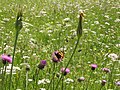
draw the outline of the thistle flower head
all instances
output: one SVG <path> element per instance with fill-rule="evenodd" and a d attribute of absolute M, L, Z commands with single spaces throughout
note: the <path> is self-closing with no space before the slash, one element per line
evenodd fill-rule
<path fill-rule="evenodd" d="M 6 60 L 8 63 L 12 63 L 12 57 L 9 55 L 4 54 L 2 55 L 1 56 L 2 61 L 3 59 L 3 64 L 6 64 Z"/>
<path fill-rule="evenodd" d="M 120 86 L 120 81 L 115 82 L 116 85 L 119 86 Z"/>
<path fill-rule="evenodd" d="M 78 77 L 78 82 L 84 81 L 86 79 L 84 77 L 80 77 L 79 79 Z"/>
<path fill-rule="evenodd" d="M 107 73 L 111 72 L 110 69 L 106 68 L 103 68 L 102 70 Z"/>
<path fill-rule="evenodd" d="M 61 68 L 61 73 L 62 71 L 63 75 L 68 75 L 66 74 L 70 73 L 70 69 L 68 68 L 64 69 L 66 68 Z"/>
<path fill-rule="evenodd" d="M 96 64 L 91 64 L 91 69 L 94 70 L 98 67 L 97 66 Z"/>
<path fill-rule="evenodd" d="M 107 81 L 106 80 L 102 80 L 102 82 L 101 83 L 103 87 L 105 85 Z"/>
<path fill-rule="evenodd" d="M 39 65 L 38 66 L 39 69 L 44 69 L 44 67 L 45 67 L 47 63 L 46 60 L 41 60 Z"/>

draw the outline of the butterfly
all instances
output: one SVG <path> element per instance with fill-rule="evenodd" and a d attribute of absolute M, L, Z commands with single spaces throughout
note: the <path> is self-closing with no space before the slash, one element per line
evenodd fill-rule
<path fill-rule="evenodd" d="M 59 58 L 63 59 L 64 57 L 64 52 L 62 51 L 58 51 L 56 54 L 57 58 Z"/>

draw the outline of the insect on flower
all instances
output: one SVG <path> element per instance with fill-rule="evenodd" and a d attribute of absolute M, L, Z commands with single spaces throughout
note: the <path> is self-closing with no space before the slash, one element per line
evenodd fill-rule
<path fill-rule="evenodd" d="M 63 60 L 64 56 L 64 51 L 57 51 L 59 52 L 55 55 L 59 58 L 62 58 Z"/>
<path fill-rule="evenodd" d="M 52 58 L 53 62 L 58 62 L 62 61 L 62 60 L 64 57 L 64 52 L 62 51 L 55 51 L 54 53 L 53 51 Z"/>

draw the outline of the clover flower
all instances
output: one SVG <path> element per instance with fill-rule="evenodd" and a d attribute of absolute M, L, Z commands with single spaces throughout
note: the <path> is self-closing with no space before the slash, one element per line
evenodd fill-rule
<path fill-rule="evenodd" d="M 3 64 L 6 64 L 6 60 L 8 63 L 12 63 L 12 57 L 9 55 L 3 54 L 3 56 L 2 54 L 0 58 L 3 60 Z"/>

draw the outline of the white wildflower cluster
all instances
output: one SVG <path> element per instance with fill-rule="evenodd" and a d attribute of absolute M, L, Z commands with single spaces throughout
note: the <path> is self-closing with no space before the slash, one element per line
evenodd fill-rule
<path fill-rule="evenodd" d="M 43 80 L 38 80 L 38 85 L 41 84 L 46 84 L 50 83 L 50 80 L 48 79 L 41 79 Z"/>
<path fill-rule="evenodd" d="M 120 44 L 116 44 L 116 47 L 120 47 Z"/>
<path fill-rule="evenodd" d="M 29 26 L 33 27 L 33 25 L 27 22 L 22 21 L 23 25 L 23 28 L 29 27 Z"/>
<path fill-rule="evenodd" d="M 108 55 L 108 57 L 115 61 L 117 58 L 118 60 L 118 55 L 114 53 L 112 53 Z"/>
<path fill-rule="evenodd" d="M 40 90 L 47 90 L 44 88 L 40 88 Z"/>
<path fill-rule="evenodd" d="M 21 89 L 15 89 L 18 90 L 23 90 Z"/>
<path fill-rule="evenodd" d="M 34 80 L 32 79 L 28 79 L 29 82 L 32 82 Z"/>
<path fill-rule="evenodd" d="M 119 18 L 115 18 L 117 19 L 113 22 L 120 22 L 120 19 Z"/>
<path fill-rule="evenodd" d="M 12 64 L 8 64 L 10 65 L 5 67 L 4 65 L 4 68 L 1 68 L 0 71 L 1 69 L 0 74 L 2 74 L 2 71 L 6 71 L 6 75 L 7 74 L 10 74 L 11 70 L 11 68 Z M 22 70 L 18 67 L 13 66 L 12 74 L 16 74 L 16 71 L 19 71 Z M 6 67 L 6 70 L 5 69 Z"/>
<path fill-rule="evenodd" d="M 74 81 L 73 79 L 67 78 L 64 82 L 68 84 L 71 83 L 75 82 Z"/>
<path fill-rule="evenodd" d="M 30 70 L 30 65 L 27 63 L 22 63 L 19 65 L 26 68 L 26 70 Z"/>
<path fill-rule="evenodd" d="M 71 21 L 70 20 L 70 18 L 66 18 L 62 21 L 67 22 Z"/>
<path fill-rule="evenodd" d="M 98 25 L 99 23 L 99 21 L 94 21 L 94 24 Z"/>

